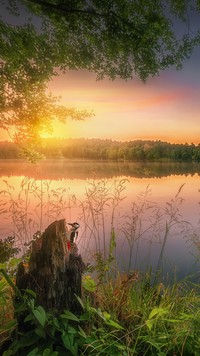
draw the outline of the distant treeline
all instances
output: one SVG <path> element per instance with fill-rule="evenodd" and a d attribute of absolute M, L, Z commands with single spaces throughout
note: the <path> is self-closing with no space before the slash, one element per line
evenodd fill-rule
<path fill-rule="evenodd" d="M 171 144 L 167 142 L 146 140 L 139 140 L 123 142 L 117 141 L 98 139 L 43 139 L 40 146 L 36 149 L 47 158 L 85 159 L 102 160 L 113 160 L 118 161 L 122 160 L 133 161 L 200 161 L 200 144 L 196 145 L 192 144 Z M 0 143 L 0 159 L 14 159 L 20 157 L 20 149 L 13 143 L 5 141 Z"/>

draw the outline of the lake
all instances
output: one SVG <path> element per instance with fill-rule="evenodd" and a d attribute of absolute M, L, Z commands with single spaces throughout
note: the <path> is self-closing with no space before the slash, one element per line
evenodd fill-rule
<path fill-rule="evenodd" d="M 116 258 L 117 267 L 122 271 L 127 271 L 139 269 L 144 271 L 151 267 L 154 272 L 161 269 L 165 279 L 170 279 L 172 275 L 176 275 L 178 280 L 195 274 L 195 282 L 199 277 L 200 265 L 199 261 L 200 245 L 200 165 L 196 163 L 143 163 L 121 162 L 49 160 L 41 161 L 34 165 L 22 160 L 0 160 L 0 212 L 1 216 L 0 237 L 15 236 L 16 244 L 24 252 L 26 248 L 24 244 L 31 240 L 35 232 L 44 230 L 54 220 L 65 218 L 67 222 L 79 221 L 80 225 L 77 243 L 79 247 L 79 251 L 87 262 L 92 262 L 96 253 L 101 253 L 104 257 L 108 256 L 110 245 L 114 248 L 113 252 Z"/>

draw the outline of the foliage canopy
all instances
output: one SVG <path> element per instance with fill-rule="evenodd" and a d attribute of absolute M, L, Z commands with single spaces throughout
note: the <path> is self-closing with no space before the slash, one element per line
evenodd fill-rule
<path fill-rule="evenodd" d="M 56 103 L 56 99 L 46 93 L 46 84 L 56 73 L 56 69 L 65 70 L 71 69 L 76 70 L 85 69 L 96 73 L 99 80 L 105 77 L 112 79 L 120 77 L 126 80 L 138 76 L 142 81 L 146 81 L 148 77 L 158 75 L 160 71 L 172 66 L 180 69 L 183 62 L 191 53 L 193 49 L 200 41 L 200 30 L 193 31 L 190 27 L 193 16 L 200 16 L 200 1 L 168 0 L 151 1 L 147 0 L 43 0 L 0 0 L 1 6 L 4 10 L 0 18 L 0 72 L 1 76 L 0 87 L 0 127 L 6 129 L 15 124 L 17 131 L 15 138 L 19 142 L 38 137 L 42 131 L 48 131 L 53 119 L 60 119 L 60 112 Z M 67 110 L 63 117 L 64 107 L 61 116 L 62 120 L 72 114 L 72 118 L 82 119 L 91 113 L 73 111 L 74 109 Z M 51 102 L 49 113 L 45 111 Z M 181 23 L 186 25 L 181 32 Z M 37 106 L 37 112 L 31 109 Z M 45 109 L 41 108 L 44 103 Z"/>

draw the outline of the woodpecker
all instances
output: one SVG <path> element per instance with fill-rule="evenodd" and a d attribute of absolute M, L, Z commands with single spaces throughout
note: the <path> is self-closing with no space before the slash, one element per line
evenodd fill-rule
<path fill-rule="evenodd" d="M 78 236 L 78 231 L 77 231 L 80 226 L 80 224 L 76 222 L 72 223 L 66 223 L 71 226 L 71 229 L 67 232 L 69 233 L 69 237 L 70 243 L 72 243 L 73 244 L 75 240 Z"/>

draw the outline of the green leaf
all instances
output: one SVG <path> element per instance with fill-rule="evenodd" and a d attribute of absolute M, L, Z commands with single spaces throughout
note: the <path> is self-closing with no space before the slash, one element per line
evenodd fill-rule
<path fill-rule="evenodd" d="M 112 256 L 113 252 L 116 247 L 116 243 L 115 232 L 114 228 L 112 228 L 110 242 L 109 251 L 109 255 Z"/>
<path fill-rule="evenodd" d="M 82 281 L 83 285 L 83 287 L 87 290 L 91 292 L 94 292 L 96 289 L 96 282 L 92 279 L 90 275 L 85 275 L 87 276 L 84 276 Z"/>
<path fill-rule="evenodd" d="M 68 326 L 68 333 L 71 334 L 77 334 L 77 330 L 73 327 L 72 326 Z"/>
<path fill-rule="evenodd" d="M 18 350 L 23 349 L 25 348 L 23 347 L 25 347 L 37 344 L 37 343 L 40 339 L 40 337 L 36 334 L 32 332 L 31 331 L 28 335 L 27 332 L 17 343 L 17 348 Z"/>
<path fill-rule="evenodd" d="M 28 299 L 27 302 L 28 306 L 32 309 L 31 310 L 35 309 L 35 299 Z"/>
<path fill-rule="evenodd" d="M 21 258 L 19 258 L 13 257 L 13 258 L 9 260 L 9 268 L 17 268 L 18 265 L 20 261 L 21 263 Z"/>
<path fill-rule="evenodd" d="M 69 334 L 65 332 L 63 332 L 61 337 L 64 345 L 66 349 L 67 349 L 73 353 L 73 350 L 74 338 L 73 334 Z"/>
<path fill-rule="evenodd" d="M 76 295 L 76 297 L 80 304 L 83 310 L 85 309 L 84 305 L 81 298 L 80 297 Z"/>
<path fill-rule="evenodd" d="M 13 351 L 11 350 L 6 350 L 8 351 L 4 351 L 3 356 L 12 356 L 13 355 Z"/>
<path fill-rule="evenodd" d="M 153 339 L 150 339 L 146 340 L 146 342 L 153 346 L 156 350 L 158 350 L 159 353 L 155 355 L 162 355 L 163 356 L 163 354 L 160 349 L 159 344 L 152 340 Z"/>
<path fill-rule="evenodd" d="M 10 285 L 16 295 L 20 298 L 22 298 L 21 294 L 19 290 L 13 282 L 11 278 L 9 276 L 4 269 L 0 269 L 0 271 L 9 285 Z"/>
<path fill-rule="evenodd" d="M 181 321 L 182 320 L 172 319 L 167 319 L 163 318 L 162 320 L 167 322 L 174 323 L 180 323 Z"/>
<path fill-rule="evenodd" d="M 192 314 L 187 314 L 183 312 L 181 312 L 180 315 L 180 319 L 183 320 L 190 320 L 194 318 L 194 315 Z"/>
<path fill-rule="evenodd" d="M 56 318 L 54 318 L 53 321 L 53 325 L 59 330 L 61 330 L 61 326 L 58 319 Z"/>
<path fill-rule="evenodd" d="M 109 313 L 105 312 L 103 312 L 103 315 L 106 321 L 108 321 L 111 317 Z"/>
<path fill-rule="evenodd" d="M 110 319 L 109 320 L 107 323 L 109 325 L 119 330 L 124 330 L 124 329 L 121 325 L 114 321 Z"/>
<path fill-rule="evenodd" d="M 155 315 L 160 316 L 167 313 L 167 310 L 163 308 L 159 307 L 154 308 L 150 313 L 149 318 L 150 319 L 152 319 Z"/>
<path fill-rule="evenodd" d="M 0 270 L 3 269 L 5 270 L 7 265 L 6 262 L 4 263 L 0 263 Z"/>
<path fill-rule="evenodd" d="M 39 336 L 44 339 L 46 338 L 46 333 L 44 329 L 42 328 L 36 328 L 35 331 L 35 333 Z"/>
<path fill-rule="evenodd" d="M 57 356 L 58 354 L 58 352 L 56 351 L 52 352 L 49 348 L 46 348 L 43 352 L 42 356 Z"/>
<path fill-rule="evenodd" d="M 26 294 L 30 294 L 32 296 L 36 299 L 37 295 L 36 294 L 33 290 L 27 289 L 25 290 Z"/>
<path fill-rule="evenodd" d="M 38 307 L 32 310 L 32 312 L 37 320 L 41 325 L 43 327 L 44 327 L 46 320 L 46 314 L 44 310 L 41 306 L 38 306 Z"/>
<path fill-rule="evenodd" d="M 39 351 L 38 347 L 32 350 L 32 351 L 27 354 L 27 356 L 38 356 L 38 349 Z"/>
<path fill-rule="evenodd" d="M 12 320 L 10 321 L 2 326 L 1 328 L 0 326 L 0 332 L 10 331 L 17 326 L 17 324 L 16 320 Z"/>
<path fill-rule="evenodd" d="M 79 335 L 83 337 L 84 338 L 86 338 L 87 337 L 83 329 L 79 326 L 78 325 L 79 332 L 78 330 Z"/>
<path fill-rule="evenodd" d="M 71 320 L 79 322 L 79 319 L 75 316 L 77 315 L 75 315 L 71 312 L 67 310 L 65 310 L 63 315 L 62 313 L 61 316 L 61 317 L 65 319 Z"/>
<path fill-rule="evenodd" d="M 80 316 L 79 319 L 81 321 L 86 321 L 90 319 L 90 313 L 88 312 L 86 312 Z"/>
<path fill-rule="evenodd" d="M 29 321 L 34 320 L 34 315 L 31 313 L 29 314 L 25 317 L 24 322 L 28 322 Z"/>
<path fill-rule="evenodd" d="M 154 322 L 154 320 L 149 320 L 149 318 L 146 322 L 146 324 L 150 331 L 152 329 Z"/>

